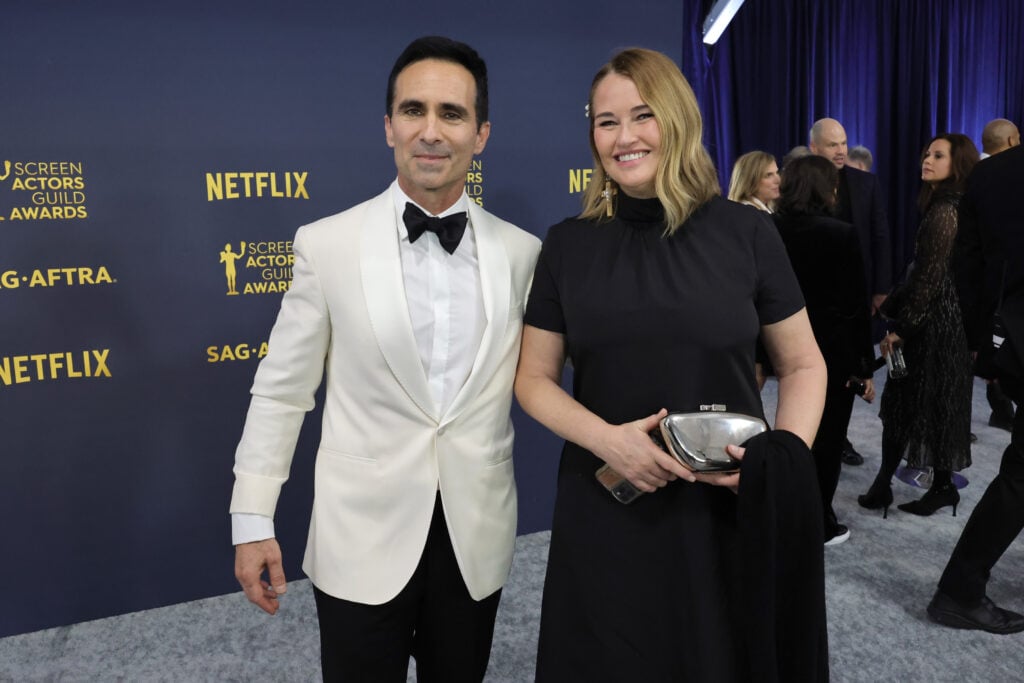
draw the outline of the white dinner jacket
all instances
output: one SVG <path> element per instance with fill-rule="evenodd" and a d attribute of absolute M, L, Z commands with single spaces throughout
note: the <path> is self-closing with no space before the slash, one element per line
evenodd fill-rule
<path fill-rule="evenodd" d="M 438 488 L 441 493 L 447 526 L 463 578 L 473 599 L 482 599 L 502 586 L 509 573 L 515 537 L 517 508 L 512 459 L 513 429 L 510 418 L 512 387 L 519 349 L 523 310 L 540 246 L 539 239 L 469 203 L 469 216 L 476 240 L 486 325 L 472 371 L 446 412 L 438 415 L 416 345 L 404 289 L 394 203 L 390 189 L 365 203 L 300 228 L 295 236 L 293 277 L 269 339 L 269 351 L 256 372 L 250 407 L 236 457 L 231 511 L 273 516 L 281 486 L 287 478 L 303 417 L 314 406 L 314 392 L 327 374 L 321 438 L 315 462 L 315 496 L 303 569 L 316 586 L 332 596 L 366 604 L 380 604 L 396 596 L 410 579 L 423 550 Z"/>

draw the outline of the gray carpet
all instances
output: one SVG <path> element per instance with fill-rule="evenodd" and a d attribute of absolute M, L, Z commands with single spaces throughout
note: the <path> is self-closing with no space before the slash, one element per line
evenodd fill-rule
<path fill-rule="evenodd" d="M 1002 636 L 943 628 L 928 621 L 924 611 L 943 566 L 971 510 L 995 472 L 1009 433 L 988 427 L 983 384 L 976 381 L 973 428 L 978 437 L 957 517 L 947 508 L 927 519 L 892 510 L 888 519 L 856 506 L 856 495 L 866 490 L 878 467 L 880 430 L 875 408 L 858 401 L 850 431 L 851 439 L 867 460 L 863 467 L 845 467 L 835 501 L 840 520 L 852 528 L 849 542 L 826 549 L 827 591 L 832 679 L 836 681 L 1024 681 L 1024 634 Z M 241 593 L 34 633 L 0 639 L 0 681 L 317 681 L 319 649 L 311 588 L 307 581 L 294 581 L 280 613 L 272 619 L 248 604 Z M 488 678 L 493 683 L 531 681 L 548 535 L 544 532 L 520 537 L 511 577 L 502 597 Z M 988 592 L 997 603 L 1024 612 L 1024 545 L 1018 538 L 996 567 Z M 898 482 L 893 485 L 897 503 L 918 497 L 922 491 Z M 770 415 L 774 412 L 774 383 L 764 390 Z"/>

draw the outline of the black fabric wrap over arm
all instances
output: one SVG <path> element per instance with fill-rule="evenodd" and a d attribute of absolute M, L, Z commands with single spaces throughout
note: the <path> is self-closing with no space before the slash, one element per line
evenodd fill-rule
<path fill-rule="evenodd" d="M 823 517 L 813 457 L 806 444 L 791 432 L 779 430 L 763 433 L 749 440 L 742 463 L 737 505 L 737 524 L 739 531 L 741 570 L 740 598 L 743 612 L 742 631 L 750 679 L 765 682 L 795 682 L 828 681 L 829 677 L 824 578 Z"/>

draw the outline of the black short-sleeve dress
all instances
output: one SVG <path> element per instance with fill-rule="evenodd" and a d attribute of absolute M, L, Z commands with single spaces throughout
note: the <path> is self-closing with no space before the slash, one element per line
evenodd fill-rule
<path fill-rule="evenodd" d="M 764 417 L 754 374 L 754 352 L 760 326 L 783 320 L 803 308 L 802 296 L 777 230 L 759 211 L 717 197 L 707 203 L 670 237 L 664 237 L 664 213 L 659 200 L 636 200 L 620 193 L 616 217 L 608 221 L 567 220 L 550 228 L 538 263 L 525 318 L 527 324 L 564 335 L 574 372 L 574 398 L 613 425 L 645 417 L 659 411 L 698 411 L 709 406 Z M 542 612 L 537 681 L 731 681 L 745 676 L 737 623 L 735 496 L 729 490 L 677 481 L 628 505 L 619 504 L 593 476 L 603 461 L 568 441 L 562 452 Z"/>

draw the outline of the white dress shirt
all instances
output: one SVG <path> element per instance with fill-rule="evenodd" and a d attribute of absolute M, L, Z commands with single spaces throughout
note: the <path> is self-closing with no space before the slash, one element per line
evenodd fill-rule
<path fill-rule="evenodd" d="M 398 240 L 406 299 L 416 344 L 438 416 L 443 415 L 470 374 L 478 352 L 486 323 L 475 236 L 470 221 L 456 251 L 451 255 L 441 246 L 437 234 L 427 231 L 415 242 L 409 242 L 408 231 L 402 219 L 406 202 L 415 203 L 400 189 L 397 180 L 390 186 L 395 204 L 395 229 Z M 267 516 L 245 513 L 232 513 L 232 537 L 234 545 L 275 537 L 273 520 Z M 468 198 L 464 192 L 455 204 L 441 212 L 438 217 L 467 211 Z M 420 207 L 428 215 L 434 215 Z"/>
<path fill-rule="evenodd" d="M 486 324 L 475 237 L 470 223 L 456 251 L 449 255 L 440 244 L 436 234 L 427 231 L 414 243 L 409 242 L 408 231 L 401 218 L 407 201 L 416 204 L 405 195 L 396 182 L 391 186 L 394 198 L 406 297 L 416 342 L 438 415 L 443 415 L 471 372 Z M 455 204 L 437 215 L 441 217 L 467 210 L 468 197 L 463 193 Z"/>

